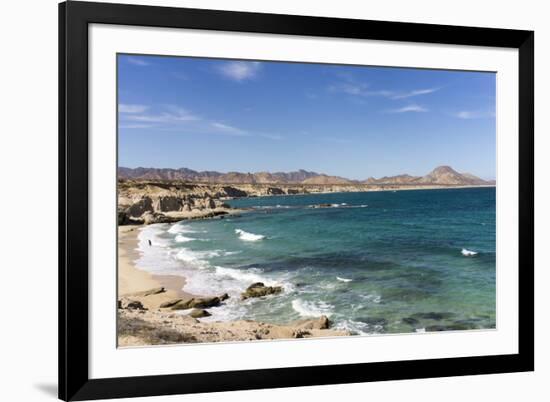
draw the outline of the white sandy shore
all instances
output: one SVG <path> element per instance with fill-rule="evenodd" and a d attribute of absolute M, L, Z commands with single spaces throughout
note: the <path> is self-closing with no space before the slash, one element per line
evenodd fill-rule
<path fill-rule="evenodd" d="M 137 248 L 140 226 L 119 226 L 118 249 L 118 297 L 125 305 L 129 301 L 138 301 L 145 309 L 118 309 L 118 347 L 184 343 L 236 341 L 270 339 L 319 337 L 351 335 L 346 331 L 328 330 L 329 322 L 325 316 L 318 319 L 296 321 L 287 325 L 276 325 L 247 320 L 227 322 L 203 322 L 188 315 L 191 310 L 181 310 L 175 311 L 168 308 L 160 308 L 160 304 L 176 299 L 188 300 L 197 296 L 183 291 L 186 280 L 183 276 L 169 275 L 153 275 L 136 267 L 134 262 L 140 257 Z M 153 289 L 157 290 L 151 294 L 144 294 Z"/>

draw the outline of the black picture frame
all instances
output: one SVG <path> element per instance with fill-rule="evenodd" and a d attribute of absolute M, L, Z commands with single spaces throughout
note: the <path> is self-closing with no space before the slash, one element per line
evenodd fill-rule
<path fill-rule="evenodd" d="M 435 377 L 529 371 L 534 370 L 534 31 L 360 20 L 193 9 L 70 1 L 59 5 L 59 398 L 65 400 L 82 400 L 238 390 Z M 185 28 L 207 30 L 381 40 L 514 48 L 519 51 L 519 247 L 519 342 L 517 354 L 305 367 L 96 379 L 89 379 L 88 318 L 83 312 L 88 310 L 88 27 L 91 23 L 156 27 Z"/>

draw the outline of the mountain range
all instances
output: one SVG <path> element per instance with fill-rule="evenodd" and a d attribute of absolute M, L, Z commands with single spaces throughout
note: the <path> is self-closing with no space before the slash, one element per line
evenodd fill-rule
<path fill-rule="evenodd" d="M 484 180 L 469 173 L 459 173 L 449 166 L 440 166 L 423 176 L 412 176 L 408 174 L 404 174 L 393 176 L 386 176 L 378 179 L 371 177 L 365 180 L 351 180 L 346 178 L 303 170 L 288 172 L 261 172 L 251 173 L 233 172 L 223 173 L 215 171 L 197 171 L 186 168 L 173 169 L 169 168 L 134 168 L 118 167 L 118 179 L 151 180 L 175 180 L 208 183 L 231 184 L 294 184 L 317 185 L 328 185 L 335 184 L 342 185 L 351 184 L 423 186 L 427 185 L 460 186 L 493 185 L 497 182 L 493 180 Z"/>

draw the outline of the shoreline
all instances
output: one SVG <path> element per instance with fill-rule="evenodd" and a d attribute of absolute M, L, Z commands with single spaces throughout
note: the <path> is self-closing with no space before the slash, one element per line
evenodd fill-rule
<path fill-rule="evenodd" d="M 237 197 L 223 198 L 224 201 L 229 200 L 229 201 L 234 200 L 256 198 L 286 197 L 332 194 L 362 193 L 381 192 L 413 191 L 428 190 L 444 190 L 461 189 L 484 188 L 496 188 L 496 185 L 472 185 L 470 186 L 444 186 L 422 187 L 417 186 L 413 187 L 390 188 L 350 191 L 330 191 L 289 194 L 269 194 L 257 196 Z M 249 210 L 242 207 L 240 212 L 245 212 Z"/>
<path fill-rule="evenodd" d="M 198 308 L 178 310 L 159 307 L 164 303 L 171 303 L 175 300 L 205 300 L 218 299 L 218 303 L 210 307 L 214 309 L 221 299 L 217 297 L 190 294 L 182 289 L 188 281 L 185 277 L 177 275 L 156 275 L 140 269 L 134 264 L 141 254 L 137 249 L 139 231 L 143 225 L 126 225 L 118 227 L 118 270 L 117 274 L 118 306 L 117 335 L 118 347 L 127 347 L 152 345 L 219 342 L 322 337 L 348 336 L 352 334 L 348 331 L 329 329 L 330 324 L 328 318 L 324 316 L 317 318 L 300 320 L 284 325 L 280 325 L 250 320 L 203 322 L 190 315 L 197 310 L 206 311 Z"/>
<path fill-rule="evenodd" d="M 123 297 L 130 297 L 137 299 L 143 303 L 145 307 L 152 307 L 174 298 L 189 298 L 197 296 L 184 291 L 183 288 L 186 283 L 186 277 L 178 275 L 160 275 L 152 274 L 144 270 L 140 269 L 135 265 L 135 261 L 140 257 L 140 253 L 137 249 L 139 229 L 143 226 L 131 225 L 127 225 L 118 227 L 118 255 L 117 296 L 119 299 Z M 135 296 L 135 295 L 158 287 L 163 287 L 167 291 L 146 297 Z"/>

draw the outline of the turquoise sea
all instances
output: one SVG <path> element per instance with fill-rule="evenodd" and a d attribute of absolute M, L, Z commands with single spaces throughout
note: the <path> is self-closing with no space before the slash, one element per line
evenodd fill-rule
<path fill-rule="evenodd" d="M 285 323 L 299 319 L 327 315 L 337 328 L 346 328 L 358 334 L 393 333 L 496 328 L 495 188 L 452 189 L 342 193 L 245 198 L 228 201 L 232 206 L 252 209 L 242 214 L 221 219 L 150 225 L 141 230 L 139 247 L 143 253 L 137 265 L 156 273 L 183 274 L 188 280 L 184 289 L 195 294 L 215 295 L 227 292 L 231 297 L 223 306 L 210 309 L 213 316 L 206 320 L 252 319 L 275 323 Z M 282 294 L 261 299 L 241 301 L 238 294 L 257 280 L 269 285 L 277 284 L 285 287 Z M 321 208 L 312 207 L 320 204 L 331 204 Z"/>

